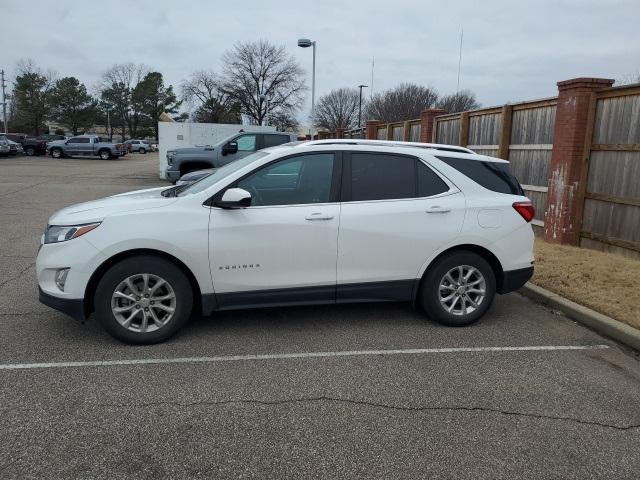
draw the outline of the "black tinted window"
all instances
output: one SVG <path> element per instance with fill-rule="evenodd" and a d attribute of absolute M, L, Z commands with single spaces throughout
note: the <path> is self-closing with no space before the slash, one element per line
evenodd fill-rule
<path fill-rule="evenodd" d="M 275 146 L 280 145 L 289 141 L 289 137 L 285 135 L 273 135 L 267 134 L 263 136 L 264 140 L 264 148 L 272 147 Z"/>
<path fill-rule="evenodd" d="M 416 185 L 415 176 L 416 162 L 414 158 L 410 157 L 387 155 L 382 154 L 354 153 L 351 156 L 351 199 L 355 201 L 412 198 L 416 196 Z"/>
<path fill-rule="evenodd" d="M 517 179 L 510 171 L 507 163 L 488 162 L 471 159 L 467 159 L 439 156 L 438 158 L 485 188 L 496 192 L 517 195 L 525 195 Z"/>
<path fill-rule="evenodd" d="M 381 154 L 353 153 L 351 157 L 351 201 L 415 198 L 433 196 L 447 191 L 448 187 L 441 178 L 426 165 L 414 157 Z"/>
<path fill-rule="evenodd" d="M 418 191 L 418 197 L 427 197 L 443 193 L 449 190 L 447 184 L 429 167 L 420 161 L 417 161 L 418 171 L 417 169 Z"/>
<path fill-rule="evenodd" d="M 237 186 L 246 190 L 252 194 L 251 206 L 290 205 L 320 203 L 330 202 L 334 155 L 330 153 L 319 153 L 294 157 L 279 161 L 265 167 L 238 182 Z"/>

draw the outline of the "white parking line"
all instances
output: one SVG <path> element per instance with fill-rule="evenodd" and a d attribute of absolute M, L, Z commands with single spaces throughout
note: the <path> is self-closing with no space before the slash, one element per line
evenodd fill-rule
<path fill-rule="evenodd" d="M 128 359 L 117 360 L 38 363 L 0 364 L 0 370 L 13 370 L 57 368 L 115 366 L 132 365 L 174 364 L 203 363 L 288 359 L 336 357 L 369 356 L 414 355 L 452 353 L 499 352 L 550 351 L 608 349 L 608 345 L 600 344 L 598 345 L 572 345 L 524 346 L 441 348 L 402 349 L 386 350 L 368 350 L 325 352 L 313 352 L 266 354 L 233 355 L 227 356 L 169 358 Z"/>

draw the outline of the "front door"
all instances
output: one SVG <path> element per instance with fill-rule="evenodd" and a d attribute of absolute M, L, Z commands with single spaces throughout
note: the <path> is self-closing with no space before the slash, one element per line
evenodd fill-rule
<path fill-rule="evenodd" d="M 465 213 L 465 200 L 463 194 L 452 185 L 448 184 L 421 160 L 413 156 L 358 152 L 353 152 L 345 161 L 343 188 L 344 201 L 341 212 L 337 270 L 337 301 L 347 301 L 376 299 L 399 300 L 410 300 L 420 271 L 428 258 L 442 246 L 457 236 L 461 229 Z"/>
<path fill-rule="evenodd" d="M 247 156 L 253 153 L 259 149 L 258 144 L 258 134 L 249 133 L 243 134 L 231 140 L 237 143 L 238 148 L 235 153 L 230 153 L 220 156 L 219 166 L 221 166 Z"/>
<path fill-rule="evenodd" d="M 333 302 L 335 298 L 337 244 L 340 207 L 336 200 L 340 166 L 335 154 L 325 152 L 287 157 L 263 167 L 229 186 L 245 189 L 252 194 L 251 207 L 241 209 L 228 209 L 212 208 L 210 218 L 210 261 L 215 292 L 219 308 L 295 302 L 304 303 Z"/>
<path fill-rule="evenodd" d="M 70 139 L 66 142 L 65 154 L 75 156 L 81 155 L 83 145 L 82 143 L 83 139 L 88 141 L 88 138 L 78 137 L 74 137 Z"/>

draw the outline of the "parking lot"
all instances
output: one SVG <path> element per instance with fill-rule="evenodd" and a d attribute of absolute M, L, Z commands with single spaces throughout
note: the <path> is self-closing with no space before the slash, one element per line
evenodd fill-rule
<path fill-rule="evenodd" d="M 0 158 L 0 478 L 599 478 L 637 478 L 640 465 L 640 366 L 637 355 L 556 313 L 541 307 L 518 294 L 500 295 L 484 320 L 471 328 L 453 329 L 436 325 L 406 304 L 384 304 L 263 309 L 220 313 L 210 318 L 198 318 L 168 343 L 146 347 L 125 346 L 110 337 L 90 320 L 84 326 L 38 303 L 34 265 L 40 237 L 50 214 L 66 205 L 121 192 L 164 184 L 157 176 L 157 154 L 129 155 L 122 160 L 70 159 L 57 160 L 47 157 Z"/>

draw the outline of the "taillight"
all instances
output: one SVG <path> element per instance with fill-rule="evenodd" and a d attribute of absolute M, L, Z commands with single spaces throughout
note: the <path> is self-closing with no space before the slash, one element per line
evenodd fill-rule
<path fill-rule="evenodd" d="M 514 202 L 512 205 L 515 210 L 520 214 L 527 223 L 533 219 L 535 215 L 535 211 L 534 207 L 530 201 L 526 201 L 524 202 Z"/>

